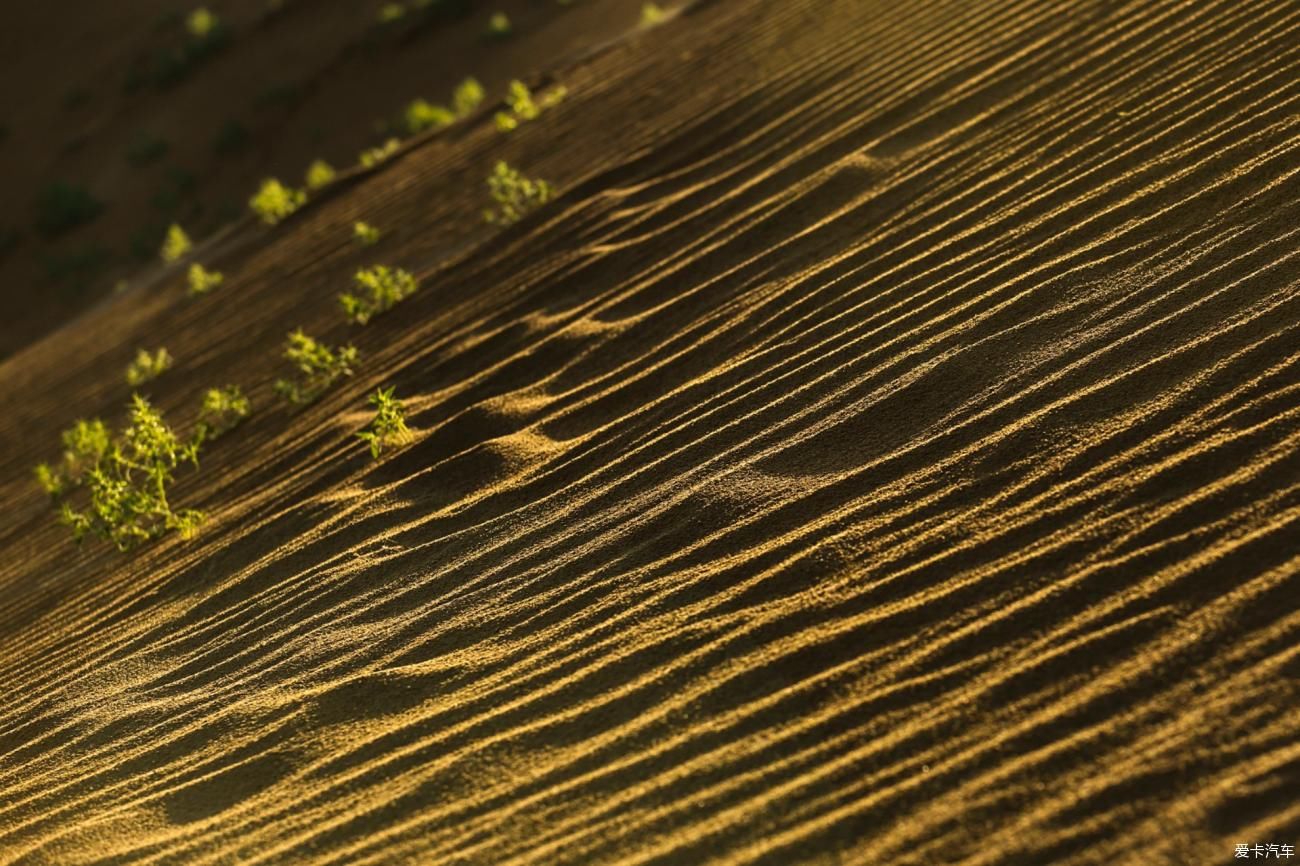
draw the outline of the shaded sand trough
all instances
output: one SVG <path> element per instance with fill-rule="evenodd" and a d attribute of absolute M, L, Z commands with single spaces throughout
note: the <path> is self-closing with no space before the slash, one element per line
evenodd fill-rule
<path fill-rule="evenodd" d="M 219 293 L 189 304 L 171 277 L 116 299 L 0 366 L 3 525 L 0 529 L 0 861 L 7 863 L 621 864 L 1229 863 L 1235 842 L 1300 842 L 1300 585 L 1300 7 L 1288 2 L 717 2 L 554 72 L 571 97 L 542 120 L 503 138 L 484 115 L 347 184 L 270 234 L 247 228 L 209 253 L 228 281 Z M 137 345 L 167 344 L 179 362 L 152 393 L 173 414 L 212 384 L 244 383 L 263 411 L 212 449 L 175 498 L 212 514 L 196 541 L 166 540 L 131 558 L 67 542 L 28 477 L 74 416 L 115 413 L 128 397 L 119 373 Z M 298 416 L 273 407 L 269 386 L 282 336 L 296 325 L 336 342 L 354 338 L 365 359 L 359 375 Z M 426 289 L 363 331 L 343 327 L 333 298 L 368 255 L 347 242 L 354 218 L 392 228 L 377 256 L 418 270 Z M 559 201 L 500 234 L 476 222 L 486 172 L 499 157 L 559 185 Z M 366 392 L 390 383 L 409 400 L 419 441 L 375 464 L 356 439 Z"/>

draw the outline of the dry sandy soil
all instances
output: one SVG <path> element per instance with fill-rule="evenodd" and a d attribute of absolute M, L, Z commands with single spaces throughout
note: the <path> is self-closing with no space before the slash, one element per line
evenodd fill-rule
<path fill-rule="evenodd" d="M 130 287 L 0 364 L 0 837 L 0 862 L 31 864 L 1009 864 L 1228 864 L 1237 844 L 1300 844 L 1300 6 L 1279 0 L 907 0 L 712 0 L 644 32 L 593 14 L 581 51 L 536 68 L 569 89 L 565 102 L 508 136 L 494 129 L 490 110 L 419 140 L 377 170 L 350 175 L 274 230 L 241 220 L 198 250 L 227 283 L 204 299 L 186 299 L 179 270 L 144 269 Z M 257 411 L 180 477 L 173 499 L 210 515 L 196 539 L 169 537 L 125 557 L 98 542 L 75 547 L 30 478 L 33 464 L 58 457 L 58 433 L 78 417 L 119 418 L 130 393 L 121 373 L 136 348 L 164 345 L 178 361 L 147 393 L 180 424 L 208 386 L 240 383 Z M 270 392 L 285 334 L 296 327 L 362 352 L 359 372 L 306 410 L 290 413 Z M 364 328 L 344 323 L 335 296 L 371 260 L 405 266 L 424 280 L 420 293 Z M 555 183 L 559 197 L 510 229 L 484 225 L 485 176 L 499 158 Z M 354 434 L 367 420 L 366 394 L 391 384 L 406 401 L 417 441 L 373 460 Z M 350 243 L 356 218 L 387 231 L 371 251 Z"/>

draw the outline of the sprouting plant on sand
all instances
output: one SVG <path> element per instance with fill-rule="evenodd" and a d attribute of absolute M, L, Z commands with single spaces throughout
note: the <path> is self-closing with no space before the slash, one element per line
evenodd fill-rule
<path fill-rule="evenodd" d="M 200 296 L 208 293 L 222 284 L 225 277 L 219 272 L 206 270 L 200 263 L 194 263 L 189 267 L 187 293 L 191 296 Z"/>
<path fill-rule="evenodd" d="M 641 28 L 649 28 L 660 24 L 667 20 L 669 14 L 656 3 L 652 2 L 647 2 L 642 5 L 639 24 Z"/>
<path fill-rule="evenodd" d="M 423 99 L 416 99 L 409 104 L 403 113 L 402 124 L 409 134 L 414 134 L 430 129 L 439 129 L 444 128 L 467 116 L 476 109 L 484 97 L 482 85 L 475 79 L 471 77 L 465 79 L 455 88 L 452 98 L 452 109 L 440 104 L 433 104 Z"/>
<path fill-rule="evenodd" d="M 519 220 L 525 215 L 550 200 L 554 195 L 554 188 L 546 181 L 529 178 L 503 161 L 498 161 L 487 181 L 491 198 L 497 206 L 484 210 L 484 218 L 488 223 L 496 225 L 509 225 Z"/>
<path fill-rule="evenodd" d="M 356 221 L 353 227 L 353 238 L 356 243 L 364 247 L 368 247 L 377 244 L 381 237 L 381 233 L 379 229 L 363 221 Z"/>
<path fill-rule="evenodd" d="M 474 77 L 467 77 L 454 89 L 452 104 L 453 110 L 458 118 L 464 118 L 474 111 L 482 102 L 485 94 L 482 86 Z"/>
<path fill-rule="evenodd" d="M 513 31 L 513 26 L 508 15 L 505 12 L 499 11 L 492 14 L 488 22 L 486 30 L 486 35 L 491 38 L 505 38 L 511 35 Z"/>
<path fill-rule="evenodd" d="M 506 97 L 507 110 L 498 111 L 494 119 L 498 129 L 505 132 L 515 129 L 520 123 L 535 120 L 544 111 L 556 105 L 564 99 L 568 90 L 562 86 L 554 88 L 537 100 L 526 84 L 518 80 L 513 80 L 509 85 Z"/>
<path fill-rule="evenodd" d="M 311 190 L 317 190 L 327 185 L 335 179 L 336 171 L 329 163 L 321 159 L 317 159 L 311 163 L 306 173 L 305 180 L 307 188 Z"/>
<path fill-rule="evenodd" d="M 416 99 L 409 104 L 404 112 L 403 121 L 406 131 L 410 134 L 415 134 L 431 128 L 443 128 L 453 123 L 456 119 L 455 114 L 445 106 L 432 104 L 423 99 Z"/>
<path fill-rule="evenodd" d="M 365 429 L 357 433 L 357 437 L 368 443 L 372 457 L 377 460 L 385 446 L 397 447 L 409 443 L 415 437 L 405 422 L 405 413 L 403 403 L 394 396 L 394 387 L 379 389 L 369 398 L 369 402 L 376 408 L 376 413 Z"/>
<path fill-rule="evenodd" d="M 275 225 L 294 212 L 306 202 L 305 192 L 284 185 L 276 179 L 268 178 L 263 181 L 257 193 L 250 199 L 249 204 L 251 208 L 266 225 Z"/>
<path fill-rule="evenodd" d="M 173 363 L 173 358 L 165 348 L 160 348 L 152 353 L 144 349 L 139 349 L 135 357 L 128 366 L 125 373 L 125 379 L 128 385 L 135 387 L 150 381 L 156 378 L 171 367 Z"/>
<path fill-rule="evenodd" d="M 418 282 L 413 275 L 402 269 L 379 265 L 368 269 L 359 270 L 354 277 L 354 282 L 362 294 L 347 292 L 340 294 L 340 304 L 347 319 L 356 324 L 366 325 L 371 318 L 389 310 L 418 289 Z"/>
<path fill-rule="evenodd" d="M 192 248 L 192 244 L 190 238 L 180 225 L 173 223 L 167 230 L 164 241 L 159 254 L 165 263 L 173 263 L 187 255 Z"/>
<path fill-rule="evenodd" d="M 364 150 L 359 157 L 359 163 L 366 168 L 373 167 L 388 159 L 400 148 L 401 143 L 399 138 L 389 138 L 382 145 Z"/>
<path fill-rule="evenodd" d="M 238 386 L 233 385 L 223 388 L 211 388 L 205 392 L 192 440 L 199 445 L 218 438 L 241 423 L 251 414 L 251 403 Z"/>
<path fill-rule="evenodd" d="M 275 392 L 292 404 L 301 405 L 314 401 L 340 377 L 352 375 L 359 358 L 357 350 L 349 345 L 336 350 L 308 336 L 299 329 L 289 335 L 283 357 L 292 364 L 295 370 L 295 379 L 278 379 L 274 386 Z"/>
<path fill-rule="evenodd" d="M 185 460 L 197 466 L 198 442 L 183 443 L 146 399 L 137 394 L 132 397 L 128 425 L 119 436 L 110 439 L 107 429 L 101 421 L 79 423 L 63 435 L 65 450 L 63 466 L 58 471 L 45 464 L 37 468 L 38 481 L 57 497 L 70 496 L 76 488 L 86 488 L 88 501 L 82 506 L 66 500 L 60 504 L 60 521 L 69 527 L 78 541 L 89 535 L 105 538 L 123 551 L 175 529 L 188 538 L 204 519 L 200 511 L 173 509 L 166 496 L 173 479 L 173 471 Z"/>
<path fill-rule="evenodd" d="M 207 40 L 220 25 L 219 19 L 205 7 L 199 7 L 191 12 L 186 21 L 186 27 L 191 36 L 198 40 Z"/>
<path fill-rule="evenodd" d="M 61 460 L 55 467 L 43 462 L 35 468 L 38 483 L 52 497 L 57 498 L 71 487 L 79 484 L 86 471 L 100 462 L 108 452 L 111 445 L 109 430 L 100 419 L 89 420 L 80 419 L 61 434 L 63 453 Z"/>

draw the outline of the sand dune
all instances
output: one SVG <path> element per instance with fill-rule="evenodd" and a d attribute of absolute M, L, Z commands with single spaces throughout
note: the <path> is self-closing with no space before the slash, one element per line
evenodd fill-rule
<path fill-rule="evenodd" d="M 229 285 L 194 304 L 163 273 L 0 365 L 0 487 L 8 518 L 0 530 L 0 863 L 629 864 L 1206 864 L 1232 861 L 1235 843 L 1300 843 L 1300 73 L 1300 7 L 1287 2 L 751 2 L 718 0 L 552 71 L 570 97 L 541 120 L 502 137 L 485 114 L 349 181 L 271 233 L 243 224 L 211 249 Z M 209 384 L 242 382 L 262 411 L 213 447 L 176 495 L 211 515 L 196 540 L 166 539 L 131 556 L 67 541 L 29 477 L 74 417 L 118 412 L 129 394 L 119 374 L 136 347 L 166 342 L 179 362 L 151 393 L 178 414 Z M 362 350 L 359 375 L 300 414 L 276 408 L 270 391 L 283 334 L 297 326 Z M 363 330 L 341 324 L 334 297 L 369 256 L 347 242 L 359 217 L 390 228 L 384 258 L 417 271 L 427 288 Z M 483 178 L 499 157 L 557 184 L 560 199 L 508 230 L 482 225 Z M 390 384 L 407 397 L 417 441 L 374 462 L 356 440 L 366 393 Z"/>

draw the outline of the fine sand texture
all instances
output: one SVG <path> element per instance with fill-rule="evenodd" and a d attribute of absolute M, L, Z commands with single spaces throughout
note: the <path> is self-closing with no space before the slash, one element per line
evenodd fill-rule
<path fill-rule="evenodd" d="M 348 175 L 274 230 L 244 219 L 199 249 L 227 282 L 210 296 L 186 299 L 181 271 L 159 268 L 0 366 L 0 864 L 427 864 L 590 865 L 1231 864 L 1237 843 L 1300 843 L 1300 4 L 1283 0 L 707 0 L 551 65 L 537 82 L 565 85 L 566 101 L 506 136 L 485 109 L 462 124 L 415 139 L 385 165 Z M 167 537 L 125 556 L 98 542 L 75 546 L 31 478 L 32 465 L 59 456 L 58 433 L 80 416 L 119 420 L 130 394 L 121 372 L 137 349 L 166 345 L 177 364 L 146 391 L 179 424 L 209 386 L 240 383 L 256 412 L 180 475 L 172 500 L 209 513 L 196 538 Z M 357 375 L 293 413 L 271 394 L 285 333 L 297 327 L 362 353 Z M 363 329 L 343 322 L 336 299 L 360 265 L 399 264 L 422 278 L 421 291 Z M 557 186 L 558 198 L 510 228 L 485 225 L 486 177 L 499 158 Z M 416 440 L 373 459 L 355 434 L 369 418 L 366 395 L 389 385 L 405 400 Z M 371 250 L 350 242 L 357 218 L 386 230 Z"/>

